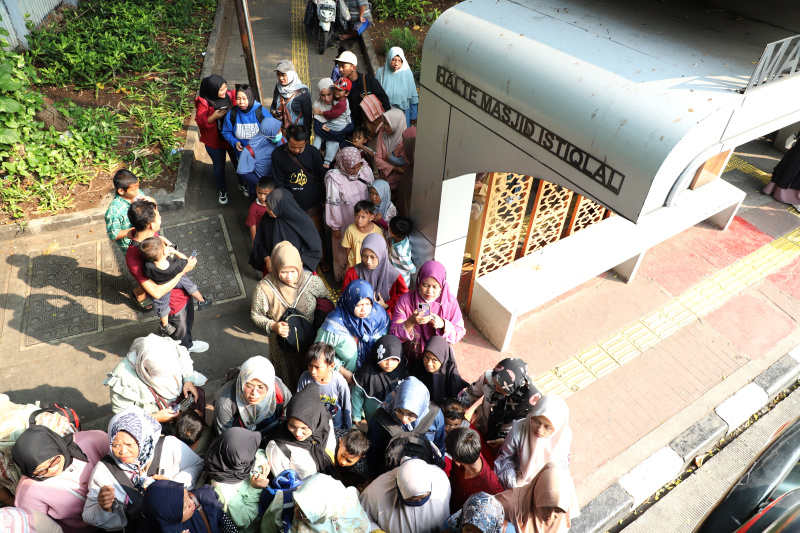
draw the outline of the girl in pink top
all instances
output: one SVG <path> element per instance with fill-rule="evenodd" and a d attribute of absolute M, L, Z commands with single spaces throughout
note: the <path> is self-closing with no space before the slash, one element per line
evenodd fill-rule
<path fill-rule="evenodd" d="M 451 292 L 446 281 L 446 271 L 444 265 L 434 260 L 425 263 L 419 270 L 417 289 L 401 296 L 397 303 L 390 328 L 390 333 L 405 341 L 419 340 L 420 344 L 418 354 L 410 354 L 408 367 L 413 368 L 414 361 L 410 359 L 423 352 L 428 339 L 434 336 L 442 336 L 451 346 L 463 338 L 466 332 L 462 314 L 456 298 Z"/>
<path fill-rule="evenodd" d="M 95 531 L 96 527 L 86 524 L 82 519 L 82 513 L 88 490 L 88 483 L 95 465 L 108 451 L 108 437 L 104 431 L 85 431 L 61 437 L 45 426 L 33 426 L 21 434 L 12 449 L 12 455 L 23 476 L 18 485 L 15 497 L 15 506 L 48 515 L 59 523 L 65 533 L 78 533 Z"/>

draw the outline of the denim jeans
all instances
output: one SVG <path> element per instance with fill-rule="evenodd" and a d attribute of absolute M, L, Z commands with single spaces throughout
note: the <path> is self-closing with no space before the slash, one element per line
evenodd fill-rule
<path fill-rule="evenodd" d="M 260 178 L 260 176 L 255 172 L 241 174 L 237 173 L 237 177 L 240 182 L 246 185 L 251 198 L 256 199 L 256 186 Z"/>
<path fill-rule="evenodd" d="M 206 145 L 206 150 L 212 161 L 213 167 L 213 172 L 217 187 L 221 191 L 226 191 L 226 175 L 225 171 L 227 156 L 227 150 L 224 148 L 211 148 Z"/>

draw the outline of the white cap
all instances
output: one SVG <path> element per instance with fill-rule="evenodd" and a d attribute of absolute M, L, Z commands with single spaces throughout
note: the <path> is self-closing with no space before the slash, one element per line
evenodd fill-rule
<path fill-rule="evenodd" d="M 358 66 L 358 61 L 356 56 L 353 52 L 349 51 L 345 51 L 338 57 L 334 60 L 340 62 L 353 64 L 354 66 Z"/>

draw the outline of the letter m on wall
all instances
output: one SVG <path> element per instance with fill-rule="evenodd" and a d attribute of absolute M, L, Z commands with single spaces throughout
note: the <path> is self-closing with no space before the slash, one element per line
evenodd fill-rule
<path fill-rule="evenodd" d="M 787 79 L 800 73 L 798 69 L 800 65 L 800 35 L 768 44 L 757 66 L 744 92 L 763 87 L 769 84 Z"/>

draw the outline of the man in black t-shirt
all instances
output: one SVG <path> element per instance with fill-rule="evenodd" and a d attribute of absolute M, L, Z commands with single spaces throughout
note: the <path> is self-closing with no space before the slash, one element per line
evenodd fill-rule
<path fill-rule="evenodd" d="M 359 73 L 357 69 L 358 63 L 357 58 L 353 52 L 347 51 L 342 53 L 334 61 L 338 62 L 341 76 L 351 80 L 352 86 L 348 99 L 352 122 L 355 127 L 365 126 L 364 120 L 364 114 L 360 106 L 363 94 L 374 94 L 380 102 L 384 111 L 388 111 L 391 107 L 388 97 L 381 85 L 375 77 L 369 74 Z"/>
<path fill-rule="evenodd" d="M 324 179 L 326 170 L 323 166 L 323 159 L 318 149 L 308 143 L 310 135 L 309 129 L 301 125 L 290 125 L 286 132 L 287 143 L 276 148 L 272 154 L 272 171 L 277 187 L 286 189 L 291 192 L 298 205 L 311 217 L 323 243 L 327 242 L 324 237 L 323 206 L 325 199 L 325 190 Z M 325 245 L 323 247 L 324 256 L 321 268 L 325 272 L 331 267 Z"/>

